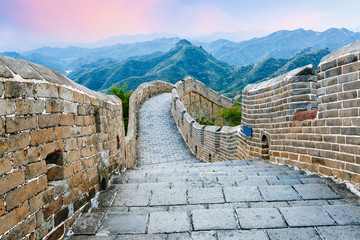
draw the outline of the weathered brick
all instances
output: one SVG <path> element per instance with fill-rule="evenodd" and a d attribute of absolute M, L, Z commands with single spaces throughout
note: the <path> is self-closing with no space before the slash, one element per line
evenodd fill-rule
<path fill-rule="evenodd" d="M 346 145 L 341 145 L 340 147 L 340 151 L 346 153 L 354 154 L 356 155 L 360 155 L 360 146 Z"/>
<path fill-rule="evenodd" d="M 49 127 L 58 126 L 59 124 L 59 115 L 57 114 L 43 114 L 39 115 L 39 127 L 41 128 L 45 128 Z"/>
<path fill-rule="evenodd" d="M 64 170 L 63 166 L 54 165 L 50 167 L 49 167 L 47 171 L 47 177 L 48 181 L 60 180 L 64 179 Z"/>
<path fill-rule="evenodd" d="M 5 210 L 5 200 L 6 199 L 2 198 L 0 200 L 0 216 L 4 215 L 6 211 Z"/>
<path fill-rule="evenodd" d="M 344 74 L 353 72 L 358 71 L 360 70 L 360 60 L 359 62 L 355 62 L 350 64 L 344 65 L 342 66 L 342 70 Z"/>
<path fill-rule="evenodd" d="M 37 126 L 37 120 L 36 116 L 28 116 L 26 117 L 17 117 L 7 118 L 6 121 L 6 132 L 9 133 L 19 132 L 24 130 L 28 130 L 35 129 Z"/>
<path fill-rule="evenodd" d="M 74 100 L 73 93 L 73 91 L 68 89 L 64 87 L 59 87 L 59 96 L 60 98 L 65 100 L 72 101 Z"/>
<path fill-rule="evenodd" d="M 337 62 L 335 58 L 334 60 L 327 62 L 321 64 L 320 67 L 321 71 L 325 71 L 329 69 L 333 68 L 337 66 Z"/>
<path fill-rule="evenodd" d="M 43 150 L 42 152 L 43 158 L 45 158 L 50 154 L 58 151 L 62 151 L 63 149 L 63 142 L 61 141 L 53 141 L 55 142 L 46 143 L 42 149 Z"/>
<path fill-rule="evenodd" d="M 64 100 L 58 99 L 48 99 L 46 102 L 46 112 L 50 113 L 54 113 L 58 112 L 63 113 L 65 108 L 65 105 Z"/>
<path fill-rule="evenodd" d="M 337 93 L 342 91 L 342 85 L 336 85 L 328 87 L 326 89 L 326 94 L 330 94 Z"/>
<path fill-rule="evenodd" d="M 0 223 L 1 221 L 0 228 L 0 235 L 2 234 L 13 227 L 14 226 L 19 222 L 25 219 L 28 215 L 28 210 L 27 212 L 28 206 L 28 205 L 29 204 L 25 203 L 20 206 L 20 207 L 15 209 L 12 211 L 1 217 L 0 218 Z"/>
<path fill-rule="evenodd" d="M 57 86 L 45 83 L 38 83 L 40 84 L 36 84 L 35 89 L 37 93 L 36 95 L 39 97 L 52 98 L 58 98 L 59 96 L 58 92 L 58 88 Z"/>
<path fill-rule="evenodd" d="M 338 152 L 337 155 L 337 160 L 341 161 L 350 162 L 354 163 L 355 161 L 355 155 L 343 153 Z"/>
<path fill-rule="evenodd" d="M 38 114 L 43 112 L 45 107 L 45 102 L 41 100 L 23 99 L 17 99 L 16 102 L 16 113 L 17 115 L 34 114 Z"/>
<path fill-rule="evenodd" d="M 7 211 L 8 211 L 34 196 L 38 193 L 38 189 L 39 189 L 37 185 L 39 181 L 32 181 L 10 192 L 6 197 L 6 203 L 7 203 L 6 207 Z"/>
<path fill-rule="evenodd" d="M 65 126 L 73 126 L 74 124 L 74 115 L 72 114 L 61 114 L 60 117 L 60 125 Z"/>
<path fill-rule="evenodd" d="M 360 136 L 347 136 L 346 139 L 346 144 L 360 145 Z"/>
<path fill-rule="evenodd" d="M 69 157 L 68 158 L 69 162 L 73 162 L 80 159 L 80 150 L 73 150 L 75 151 L 71 151 L 69 154 Z"/>
<path fill-rule="evenodd" d="M 50 188 L 40 193 L 34 197 L 29 200 L 30 214 L 34 213 L 36 211 L 41 208 L 45 205 L 53 201 L 54 199 L 54 192 L 53 188 Z"/>
<path fill-rule="evenodd" d="M 44 218 L 47 219 L 52 215 L 58 211 L 62 206 L 63 205 L 63 201 L 62 197 L 58 197 L 55 201 L 51 202 L 48 206 L 44 208 L 43 212 L 44 214 Z"/>
<path fill-rule="evenodd" d="M 24 148 L 30 145 L 30 135 L 27 133 L 19 133 L 21 134 L 11 135 L 8 139 L 8 151 L 13 151 Z"/>
<path fill-rule="evenodd" d="M 1 239 L 5 240 L 22 239 L 22 238 L 32 232 L 35 228 L 35 216 L 34 216 L 29 217 L 29 218 L 17 225 L 6 235 Z"/>
<path fill-rule="evenodd" d="M 346 165 L 346 170 L 356 173 L 358 173 L 359 175 L 360 171 L 360 165 L 356 164 L 352 164 L 348 163 Z"/>
<path fill-rule="evenodd" d="M 360 89 L 360 81 L 354 81 L 356 82 L 352 82 L 343 84 L 343 87 L 344 91 L 350 91 L 356 89 Z"/>
<path fill-rule="evenodd" d="M 48 236 L 47 240 L 55 240 L 59 239 L 64 235 L 65 229 L 65 225 L 63 224 L 59 227 Z"/>
<path fill-rule="evenodd" d="M 70 127 L 68 126 L 62 126 L 60 127 L 56 127 L 55 130 L 55 137 L 56 139 L 60 139 L 69 138 L 71 136 L 70 131 Z"/>
<path fill-rule="evenodd" d="M 8 81 L 4 83 L 5 91 L 5 97 L 10 98 L 17 98 L 21 97 L 25 98 L 34 97 L 35 95 L 35 88 L 33 83 L 27 82 L 18 82 Z"/>
<path fill-rule="evenodd" d="M 74 97 L 73 95 L 74 99 L 74 102 L 82 104 L 84 103 L 84 95 L 80 93 L 76 92 L 74 92 Z"/>
<path fill-rule="evenodd" d="M 0 99 L 0 115 L 10 115 L 14 114 L 16 110 L 15 105 L 15 103 L 10 99 Z"/>
<path fill-rule="evenodd" d="M 64 108 L 64 113 L 71 114 L 77 113 L 77 104 L 72 102 L 66 102 Z"/>
<path fill-rule="evenodd" d="M 53 128 L 49 128 L 47 129 L 43 129 L 31 132 L 30 134 L 31 138 L 31 145 L 33 146 L 38 145 L 44 143 L 50 142 L 54 140 L 54 133 Z"/>
<path fill-rule="evenodd" d="M 360 106 L 360 99 L 352 99 L 354 100 L 349 100 L 343 101 L 343 108 L 355 108 Z"/>
<path fill-rule="evenodd" d="M 30 179 L 35 178 L 45 173 L 46 173 L 46 162 L 44 161 L 39 161 L 41 162 L 33 163 L 28 165 L 25 171 L 25 175 L 26 179 Z"/>
<path fill-rule="evenodd" d="M 14 168 L 18 168 L 27 164 L 30 163 L 39 161 L 42 155 L 41 154 L 41 149 L 38 147 L 31 147 L 22 150 L 16 151 L 13 156 L 13 162 Z"/>
<path fill-rule="evenodd" d="M 345 74 L 344 74 L 340 76 L 338 76 L 338 80 L 339 84 L 355 81 L 359 79 L 359 75 L 356 71 L 355 73 Z"/>
<path fill-rule="evenodd" d="M 3 135 L 5 132 L 5 124 L 3 119 L 1 117 L 0 120 L 0 135 Z"/>
<path fill-rule="evenodd" d="M 78 146 L 77 140 L 74 138 L 69 138 L 71 139 L 66 139 L 65 142 L 64 150 L 67 151 L 69 151 L 77 148 Z"/>
<path fill-rule="evenodd" d="M 8 154 L 3 154 L 1 155 L 0 156 L 0 176 L 10 171 L 11 169 L 11 162 L 8 156 L 6 155 Z"/>
<path fill-rule="evenodd" d="M 326 71 L 325 73 L 325 77 L 328 78 L 340 75 L 342 74 L 342 69 L 341 67 L 337 67 Z"/>
<path fill-rule="evenodd" d="M 333 169 L 327 167 L 321 166 L 319 166 L 319 173 L 324 174 L 328 176 L 333 176 L 334 172 L 333 174 Z"/>

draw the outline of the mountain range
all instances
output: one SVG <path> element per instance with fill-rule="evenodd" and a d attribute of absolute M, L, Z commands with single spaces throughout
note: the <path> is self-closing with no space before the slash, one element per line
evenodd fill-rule
<path fill-rule="evenodd" d="M 174 83 L 187 76 L 191 76 L 201 81 L 208 86 L 229 96 L 233 96 L 240 93 L 243 87 L 250 83 L 278 76 L 293 69 L 309 64 L 313 64 L 316 68 L 322 57 L 330 53 L 329 49 L 316 50 L 309 48 L 303 49 L 290 59 L 268 58 L 257 63 L 239 67 L 235 67 L 225 62 L 218 60 L 204 50 L 201 46 L 197 47 L 186 40 L 180 40 L 173 48 L 166 52 L 155 56 L 150 55 L 144 56 L 140 59 L 133 59 L 121 62 L 117 62 L 109 58 L 100 60 L 94 63 L 85 65 L 70 74 L 69 77 L 79 83 L 91 89 L 101 91 L 106 91 L 112 84 L 121 85 L 126 83 L 129 89 L 134 89 L 142 83 L 154 80 L 161 80 Z"/>
<path fill-rule="evenodd" d="M 344 28 L 338 29 L 334 27 L 323 32 L 318 32 L 310 30 L 299 29 L 291 31 L 285 30 L 275 32 L 267 36 L 240 42 L 235 42 L 223 39 L 210 42 L 193 42 L 194 45 L 200 46 L 209 53 L 219 60 L 238 67 L 256 63 L 259 61 L 269 57 L 280 58 L 290 58 L 303 49 L 309 47 L 316 49 L 320 49 L 327 48 L 331 50 L 335 50 L 347 44 L 360 39 L 360 33 L 351 31 Z M 78 47 L 56 48 L 52 48 L 46 47 L 20 53 L 14 52 L 5 52 L 0 54 L 20 58 L 50 67 L 64 74 L 69 74 L 85 64 L 91 64 L 103 58 L 111 58 L 119 62 L 128 60 L 155 53 L 159 55 L 170 50 L 180 39 L 176 37 L 160 38 L 149 41 L 124 44 L 118 44 L 110 46 L 97 48 L 82 48 Z"/>

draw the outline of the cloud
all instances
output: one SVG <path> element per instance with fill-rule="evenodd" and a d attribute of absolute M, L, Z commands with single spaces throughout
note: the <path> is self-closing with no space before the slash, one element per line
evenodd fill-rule
<path fill-rule="evenodd" d="M 17 21 L 21 26 L 24 29 L 41 34 L 47 34 L 61 40 L 79 40 L 83 41 L 90 40 L 94 38 L 101 38 L 122 33 L 124 34 L 149 33 L 153 30 L 153 24 L 152 17 L 157 10 L 157 6 L 164 0 L 103 0 L 15 0 L 15 3 L 9 4 L 4 3 L 4 11 L 2 13 Z"/>

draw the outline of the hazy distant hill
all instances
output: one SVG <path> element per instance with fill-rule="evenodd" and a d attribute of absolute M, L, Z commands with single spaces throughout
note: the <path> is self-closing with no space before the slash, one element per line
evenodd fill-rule
<path fill-rule="evenodd" d="M 315 49 L 329 48 L 331 50 L 335 50 L 347 44 L 360 39 L 360 33 L 355 33 L 344 28 L 340 29 L 333 28 L 322 32 L 317 32 L 310 30 L 299 29 L 292 31 L 282 30 L 260 38 L 254 38 L 247 41 L 239 42 L 233 42 L 228 40 L 222 39 L 211 42 L 194 42 L 194 45 L 201 46 L 208 52 L 218 59 L 234 66 L 243 66 L 248 64 L 252 64 L 269 57 L 280 58 L 290 58 L 299 51 L 305 48 L 311 47 Z M 57 48 L 51 48 L 47 47 L 21 53 L 0 53 L 4 55 L 13 56 L 40 64 L 57 70 L 64 74 L 69 70 L 74 71 L 78 68 L 86 64 L 91 63 L 104 58 L 111 58 L 119 62 L 129 59 L 137 59 L 143 55 L 147 55 L 148 59 L 154 54 L 158 56 L 163 52 L 170 50 L 174 44 L 181 39 L 175 37 L 173 38 L 161 38 L 149 41 L 126 44 L 119 44 L 111 46 L 98 48 L 81 48 L 77 47 Z"/>
<path fill-rule="evenodd" d="M 310 48 L 305 49 L 297 53 L 294 57 L 287 59 L 268 58 L 257 63 L 237 68 L 216 59 L 200 47 L 196 47 L 186 40 L 181 40 L 169 51 L 153 58 L 144 60 L 129 60 L 124 62 L 116 63 L 108 59 L 104 59 L 91 64 L 84 65 L 76 71 L 71 73 L 69 77 L 91 89 L 96 90 L 106 90 L 113 84 L 117 84 L 122 85 L 125 81 L 130 89 L 134 89 L 142 83 L 154 80 L 161 80 L 174 83 L 187 76 L 192 76 L 214 89 L 230 96 L 240 93 L 243 88 L 248 84 L 280 75 L 291 70 L 308 64 L 312 64 L 316 67 L 323 56 L 327 55 L 330 51 L 326 49 L 320 50 L 314 50 Z"/>
<path fill-rule="evenodd" d="M 316 68 L 322 58 L 331 52 L 328 49 L 316 50 L 311 49 L 310 47 L 299 52 L 293 57 L 289 59 L 285 59 L 269 58 L 262 60 L 255 64 L 246 65 L 241 67 L 236 70 L 232 76 L 232 83 L 225 88 L 221 90 L 221 92 L 233 97 L 237 94 L 241 94 L 242 89 L 248 84 L 254 83 L 260 81 L 264 81 L 286 73 L 296 68 L 311 64 Z"/>
<path fill-rule="evenodd" d="M 142 83 L 154 80 L 162 80 L 173 83 L 187 76 L 192 76 L 213 88 L 219 90 L 228 84 L 227 80 L 234 69 L 229 64 L 217 60 L 200 47 L 196 47 L 186 40 L 180 40 L 173 48 L 167 52 L 149 59 L 141 60 L 130 60 L 114 64 L 111 62 L 105 66 L 102 62 L 98 62 L 91 65 L 85 65 L 69 75 L 70 78 L 83 85 L 91 89 L 98 90 L 106 90 L 113 84 L 121 84 L 126 82 L 130 89 L 134 89 Z"/>
<path fill-rule="evenodd" d="M 202 45 L 208 52 L 212 54 L 218 59 L 233 65 L 240 66 L 258 62 L 258 61 L 269 57 L 282 58 L 290 58 L 299 51 L 305 48 L 310 47 L 317 49 L 321 49 L 328 48 L 333 51 L 343 46 L 360 39 L 360 32 L 353 32 L 344 28 L 338 29 L 334 27 L 323 32 L 318 32 L 310 30 L 299 29 L 292 31 L 283 30 L 275 32 L 267 36 L 260 38 L 254 38 L 250 40 L 237 43 L 225 40 L 220 40 L 209 43 L 202 43 Z"/>

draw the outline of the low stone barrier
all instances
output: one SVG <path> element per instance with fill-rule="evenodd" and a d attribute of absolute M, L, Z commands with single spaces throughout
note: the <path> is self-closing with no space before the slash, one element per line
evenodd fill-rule
<path fill-rule="evenodd" d="M 199 116 L 202 114 L 208 114 L 214 117 L 220 109 L 232 106 L 232 100 L 216 93 L 216 92 L 211 89 L 206 87 L 203 83 L 192 78 L 188 77 L 183 80 L 176 83 L 172 91 L 172 113 L 179 129 L 187 144 L 195 156 L 202 160 L 207 162 L 231 160 L 237 159 L 237 145 L 236 147 L 237 136 L 240 126 L 234 127 L 224 127 L 200 125 L 192 116 L 200 112 Z M 184 105 L 184 102 L 191 109 L 192 114 L 188 113 Z"/>

